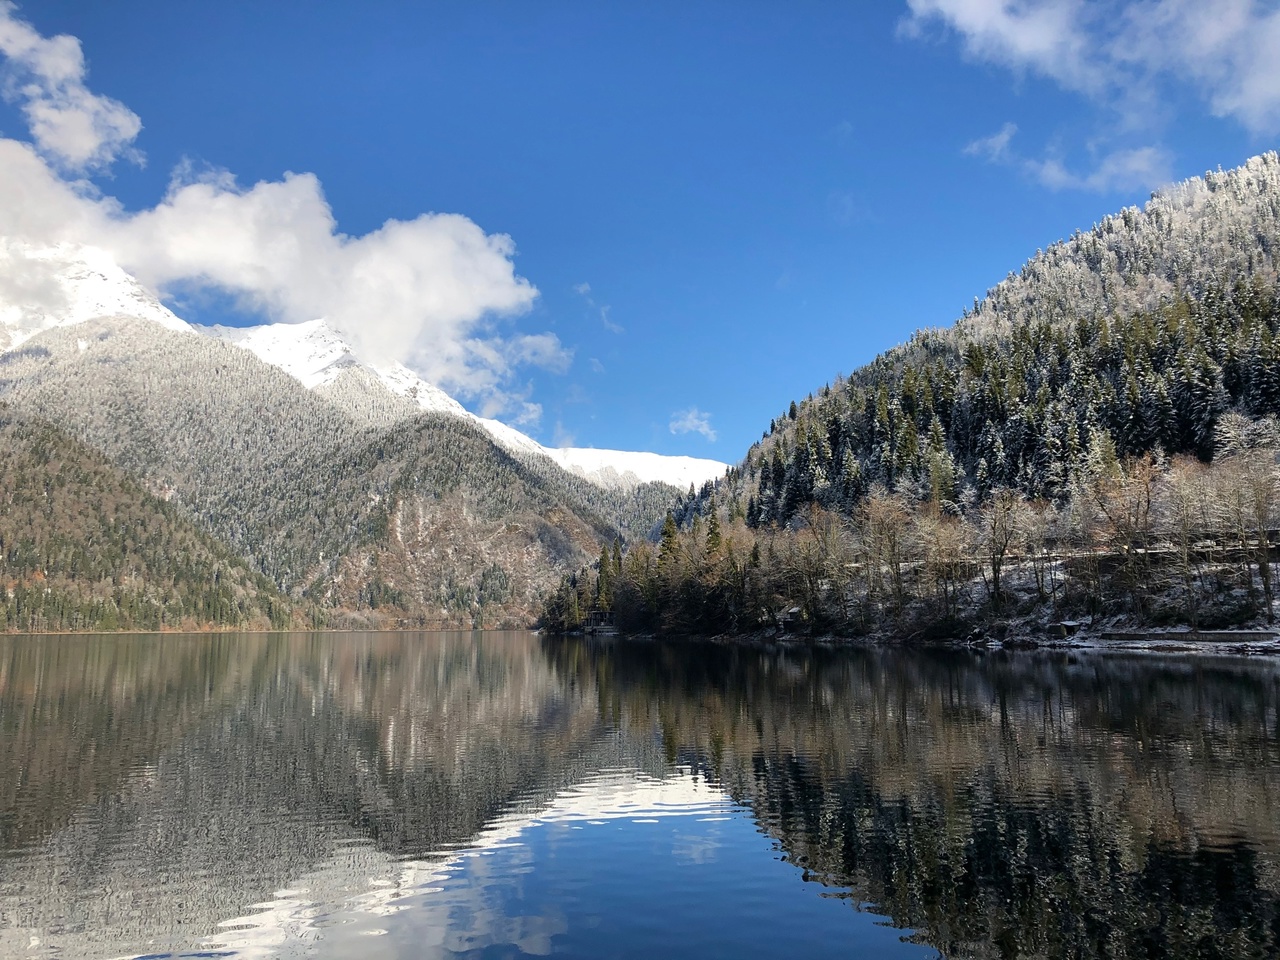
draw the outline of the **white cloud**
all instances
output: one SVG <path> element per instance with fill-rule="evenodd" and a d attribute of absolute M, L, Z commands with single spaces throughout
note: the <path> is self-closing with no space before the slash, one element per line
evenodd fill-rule
<path fill-rule="evenodd" d="M 1167 150 L 1156 145 L 1114 150 L 1094 160 L 1093 169 L 1086 173 L 1072 172 L 1059 157 L 1051 156 L 1044 159 L 1032 159 L 1020 155 L 1010 146 L 1018 128 L 1012 123 L 1006 123 L 996 134 L 970 142 L 963 150 L 964 154 L 978 157 L 992 163 L 1016 167 L 1053 190 L 1075 189 L 1099 192 L 1151 189 L 1167 184 L 1172 178 L 1172 160 Z"/>
<path fill-rule="evenodd" d="M 427 213 L 411 220 L 390 220 L 362 237 L 341 233 L 317 177 L 303 172 L 242 188 L 225 170 L 195 175 L 188 163 L 176 170 L 167 195 L 155 207 L 132 213 L 72 172 L 110 161 L 133 137 L 141 125 L 121 104 L 91 95 L 83 86 L 84 67 L 78 40 L 67 36 L 45 39 L 13 16 L 14 5 L 0 0 L 0 48 L 10 68 L 39 79 L 39 89 L 23 94 L 34 144 L 0 138 L 0 223 L 6 235 L 40 243 L 74 242 L 103 248 L 146 285 L 169 297 L 211 289 L 231 294 L 247 310 L 274 321 L 295 322 L 324 317 L 370 361 L 400 360 L 445 390 L 481 399 L 493 415 L 509 411 L 530 423 L 541 411 L 506 387 L 518 366 L 534 365 L 559 373 L 567 370 L 573 354 L 551 333 L 504 336 L 494 320 L 525 312 L 539 295 L 533 284 L 515 273 L 513 240 L 504 234 L 489 234 L 464 215 Z M 68 105 L 61 122 L 50 120 L 42 110 L 51 103 Z M 72 105 L 81 111 L 83 123 L 72 123 Z"/>
<path fill-rule="evenodd" d="M 860 209 L 856 198 L 851 191 L 843 190 L 836 190 L 829 193 L 827 197 L 827 205 L 828 213 L 832 220 L 840 226 L 850 226 L 859 217 Z"/>
<path fill-rule="evenodd" d="M 16 16 L 17 6 L 8 0 L 0 0 L 0 52 L 8 61 L 3 90 L 5 99 L 19 106 L 27 120 L 34 142 L 41 152 L 72 172 L 102 167 L 126 152 L 137 159 L 141 157 L 129 147 L 142 129 L 139 117 L 117 100 L 91 93 L 84 84 L 86 67 L 79 39 L 65 35 L 46 38 Z"/>
<path fill-rule="evenodd" d="M 919 37 L 930 24 L 939 23 L 959 34 L 967 56 L 1017 70 L 1034 72 L 1117 110 L 1128 123 L 1143 127 L 1161 112 L 1151 108 L 1162 101 L 1161 86 L 1170 83 L 1192 83 L 1217 115 L 1231 117 L 1257 135 L 1280 132 L 1280 7 L 1255 0 L 1140 0 L 1126 4 L 1083 0 L 907 0 L 910 12 L 902 25 L 905 34 Z"/>
<path fill-rule="evenodd" d="M 424 214 L 411 221 L 390 220 L 366 235 L 353 237 L 340 233 L 318 180 L 312 174 L 288 174 L 281 180 L 240 188 L 228 176 L 207 176 L 191 182 L 175 182 L 163 202 L 139 214 L 112 217 L 106 226 L 107 246 L 142 282 L 168 293 L 190 286 L 213 286 L 238 296 L 246 307 L 280 321 L 297 322 L 323 316 L 370 360 L 404 360 L 428 380 L 468 396 L 490 392 L 518 362 L 561 367 L 564 351 L 551 333 L 505 340 L 475 335 L 486 331 L 485 317 L 518 313 L 530 307 L 538 292 L 513 270 L 514 243 L 505 235 L 490 235 L 466 217 L 454 214 Z"/>
<path fill-rule="evenodd" d="M 553 437 L 553 447 L 560 449 L 568 448 L 575 446 L 575 435 L 564 427 L 562 421 L 557 421 L 554 428 Z"/>
<path fill-rule="evenodd" d="M 556 335 L 548 332 L 534 335 L 521 335 L 506 342 L 507 354 L 512 364 L 532 365 L 557 373 L 564 373 L 568 371 L 573 359 L 573 351 L 564 347 Z"/>
<path fill-rule="evenodd" d="M 685 434 L 693 432 L 700 433 L 709 441 L 714 442 L 716 438 L 716 432 L 710 424 L 710 415 L 699 410 L 695 407 L 674 413 L 669 424 L 671 434 Z"/>
<path fill-rule="evenodd" d="M 607 304 L 599 304 L 591 295 L 592 289 L 589 283 L 583 282 L 573 286 L 574 291 L 583 298 L 590 309 L 597 312 L 603 327 L 612 333 L 621 335 L 625 329 L 610 318 L 611 306 Z"/>
<path fill-rule="evenodd" d="M 1254 0 L 1215 0 L 1211 3 L 1182 0 L 1149 0 L 1132 5 L 1125 13 L 1123 29 L 1112 44 L 1111 53 L 1116 60 L 1170 76 L 1182 76 L 1197 82 L 1206 92 L 1212 109 L 1217 115 L 1233 117 L 1257 135 L 1280 132 L 1280 9 L 1273 3 L 1259 3 Z"/>
<path fill-rule="evenodd" d="M 523 402 L 511 420 L 517 426 L 535 426 L 540 422 L 543 411 L 542 404 Z"/>
<path fill-rule="evenodd" d="M 622 326 L 611 319 L 611 305 L 605 305 L 600 306 L 600 316 L 603 327 L 608 331 L 615 334 L 621 334 L 625 331 Z"/>
<path fill-rule="evenodd" d="M 1088 23 L 1099 4 L 1090 5 L 1083 0 L 907 0 L 910 14 L 904 25 L 907 33 L 918 35 L 929 21 L 940 20 L 961 35 L 967 55 L 1017 69 L 1033 69 L 1072 89 L 1089 93 L 1101 93 L 1108 78 L 1096 69 Z"/>
<path fill-rule="evenodd" d="M 990 162 L 999 162 L 1008 158 L 1010 142 L 1017 131 L 1017 125 L 1007 121 L 997 133 L 984 138 L 977 139 L 966 145 L 963 151 L 966 155 L 982 157 Z"/>
<path fill-rule="evenodd" d="M 1051 189 L 1081 189 L 1099 192 L 1150 189 L 1170 183 L 1172 176 L 1172 162 L 1168 152 L 1159 147 L 1149 146 L 1141 148 L 1118 150 L 1104 156 L 1088 174 L 1078 174 L 1070 171 L 1057 159 L 1021 161 L 1025 168 Z"/>

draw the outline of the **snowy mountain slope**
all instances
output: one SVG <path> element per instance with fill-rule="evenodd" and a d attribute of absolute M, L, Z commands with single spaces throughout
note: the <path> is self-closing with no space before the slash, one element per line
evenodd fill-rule
<path fill-rule="evenodd" d="M 508 451 L 519 456 L 540 455 L 602 487 L 628 489 L 647 482 L 662 482 L 682 489 L 721 477 L 727 465 L 713 460 L 591 448 L 547 448 L 511 426 L 473 414 L 439 388 L 423 380 L 402 364 L 376 365 L 360 363 L 347 344 L 320 319 L 298 324 L 272 324 L 249 328 L 208 327 L 200 330 L 248 349 L 264 361 L 287 372 L 309 389 L 316 389 L 345 406 L 369 407 L 377 403 L 390 419 L 387 425 L 403 416 L 403 409 L 368 394 L 381 388 L 414 404 L 417 410 L 455 415 L 481 427 Z M 354 375 L 356 368 L 371 371 L 377 379 Z"/>
<path fill-rule="evenodd" d="M 47 330 L 0 356 L 0 400 L 22 415 L 54 422 L 249 561 L 295 599 L 343 610 L 392 608 L 433 623 L 466 624 L 483 607 L 486 622 L 527 623 L 539 600 L 566 573 L 591 561 L 607 543 L 644 536 L 660 521 L 671 497 L 665 488 L 642 487 L 628 493 L 600 488 L 541 457 L 513 458 L 479 425 L 463 417 L 428 412 L 402 417 L 391 427 L 356 417 L 278 368 L 224 340 L 166 330 L 147 320 L 107 317 Z M 21 494 L 39 501 L 38 489 Z"/>
<path fill-rule="evenodd" d="M 347 342 L 321 319 L 295 324 L 271 324 L 245 328 L 193 326 L 180 319 L 100 248 L 66 243 L 41 248 L 17 239 L 0 237 L 0 353 L 13 349 L 44 330 L 115 316 L 151 320 L 170 330 L 197 333 L 242 347 L 371 426 L 387 427 L 424 411 L 457 416 L 479 426 L 510 453 L 520 457 L 544 456 L 561 467 L 604 488 L 628 490 L 647 482 L 662 482 L 682 489 L 722 476 L 726 465 L 717 461 L 635 452 L 576 448 L 548 449 L 513 427 L 471 413 L 448 394 L 399 363 L 377 365 L 360 361 Z"/>
<path fill-rule="evenodd" d="M 346 343 L 330 330 L 322 319 L 293 325 L 278 324 L 241 328 L 221 326 L 195 327 L 200 332 L 246 348 L 267 362 L 282 369 L 310 389 L 333 382 L 346 370 L 359 364 Z"/>
<path fill-rule="evenodd" d="M 691 485 L 699 487 L 707 481 L 717 479 L 725 473 L 726 465 L 717 461 L 681 456 L 662 455 L 648 452 L 638 452 L 588 448 L 571 448 L 555 449 L 543 448 L 545 453 L 566 469 L 603 486 L 633 486 L 638 482 L 660 482 L 683 489 Z"/>
<path fill-rule="evenodd" d="M 108 253 L 98 248 L 67 243 L 50 246 L 35 246 L 19 239 L 0 237 L 0 352 L 12 349 L 43 330 L 109 316 L 130 316 L 154 321 L 171 330 L 190 332 L 192 328 L 166 308 L 152 293 L 117 265 Z"/>

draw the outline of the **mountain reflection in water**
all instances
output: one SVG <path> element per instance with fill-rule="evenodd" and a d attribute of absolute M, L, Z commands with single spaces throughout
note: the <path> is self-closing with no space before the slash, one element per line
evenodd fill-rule
<path fill-rule="evenodd" d="M 545 639 L 525 633 L 0 638 L 0 957 L 98 957 L 220 952 L 242 956 L 831 955 L 986 957 L 1280 957 L 1280 665 L 1226 658 L 800 648 Z"/>

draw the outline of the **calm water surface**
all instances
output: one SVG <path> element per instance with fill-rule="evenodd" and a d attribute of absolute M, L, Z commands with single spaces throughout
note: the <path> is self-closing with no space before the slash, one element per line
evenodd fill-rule
<path fill-rule="evenodd" d="M 1261 661 L 1067 654 L 785 649 L 614 641 L 554 641 L 523 633 L 0 638 L 0 957 L 775 957 L 1280 957 L 1280 664 Z"/>

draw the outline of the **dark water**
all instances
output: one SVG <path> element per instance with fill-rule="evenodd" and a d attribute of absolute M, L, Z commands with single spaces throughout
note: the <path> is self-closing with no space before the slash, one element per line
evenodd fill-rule
<path fill-rule="evenodd" d="M 1280 957 L 1280 664 L 1233 659 L 799 649 L 547 640 L 519 633 L 0 639 L 0 956 L 477 957 Z"/>

